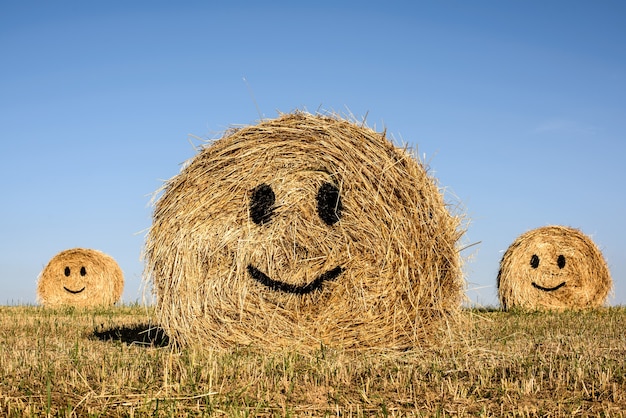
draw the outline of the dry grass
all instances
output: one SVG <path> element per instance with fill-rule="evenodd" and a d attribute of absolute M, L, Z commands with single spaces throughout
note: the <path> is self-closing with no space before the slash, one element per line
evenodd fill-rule
<path fill-rule="evenodd" d="M 253 348 L 221 350 L 161 347 L 164 337 L 153 329 L 152 339 L 139 331 L 148 328 L 153 312 L 138 306 L 94 309 L 23 307 L 0 307 L 0 416 L 282 416 L 537 416 L 560 417 L 583 416 L 623 416 L 626 404 L 626 308 L 606 308 L 577 312 L 529 312 L 470 311 L 475 327 L 464 336 L 440 341 L 440 346 L 406 352 L 371 350 L 356 353 L 322 347 L 307 354 L 286 350 L 267 353 Z"/>
<path fill-rule="evenodd" d="M 501 305 L 506 309 L 514 308 L 529 309 L 578 309 L 603 306 L 612 285 L 609 269 L 600 251 L 590 238 L 577 229 L 563 226 L 547 226 L 528 231 L 517 238 L 506 251 L 501 261 L 498 277 L 498 288 Z"/>
<path fill-rule="evenodd" d="M 202 149 L 176 177 L 168 181 L 155 205 L 153 223 L 146 240 L 146 273 L 157 299 L 159 318 L 171 337 L 182 344 L 222 348 L 253 343 L 274 350 L 296 345 L 313 350 L 322 343 L 338 348 L 364 349 L 370 347 L 407 348 L 428 340 L 442 317 L 452 321 L 459 311 L 464 286 L 457 244 L 462 234 L 459 217 L 450 212 L 434 179 L 428 175 L 427 169 L 406 150 L 395 146 L 384 134 L 338 117 L 293 113 L 233 131 Z"/>
<path fill-rule="evenodd" d="M 98 250 L 79 248 L 74 248 L 59 252 L 48 263 L 40 274 L 38 279 L 37 292 L 38 301 L 48 307 L 72 306 L 83 307 L 90 307 L 111 305 L 117 302 L 122 295 L 124 284 L 123 272 L 115 260 L 110 256 Z"/>

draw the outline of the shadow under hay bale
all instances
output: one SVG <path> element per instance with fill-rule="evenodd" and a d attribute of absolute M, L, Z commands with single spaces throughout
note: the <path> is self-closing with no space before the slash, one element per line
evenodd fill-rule
<path fill-rule="evenodd" d="M 503 309 L 519 308 L 524 309 L 544 309 L 589 308 L 603 305 L 612 286 L 612 280 L 606 263 L 600 251 L 590 238 L 577 229 L 561 226 L 548 226 L 529 231 L 518 237 L 509 247 L 502 258 L 497 280 L 500 301 Z"/>
<path fill-rule="evenodd" d="M 169 338 L 163 329 L 152 324 L 138 324 L 136 325 L 115 327 L 108 329 L 96 329 L 93 333 L 93 337 L 102 341 L 119 341 L 129 345 L 134 345 L 156 347 L 163 347 L 168 346 L 170 342 Z"/>
<path fill-rule="evenodd" d="M 298 112 L 232 131 L 201 150 L 182 170 L 165 184 L 155 206 L 152 225 L 146 239 L 144 277 L 151 282 L 156 299 L 158 319 L 172 339 L 180 343 L 219 347 L 254 344 L 264 348 L 327 346 L 360 349 L 371 347 L 407 348 L 431 338 L 433 330 L 444 321 L 458 317 L 464 284 L 457 244 L 462 234 L 459 216 L 451 214 L 433 177 L 406 149 L 397 148 L 383 134 L 334 116 L 321 116 Z"/>
<path fill-rule="evenodd" d="M 97 250 L 80 248 L 74 248 L 62 251 L 53 257 L 45 267 L 39 276 L 37 290 L 38 301 L 46 307 L 73 306 L 78 307 L 89 307 L 113 305 L 120 299 L 123 291 L 124 283 L 123 273 L 116 261 L 110 256 Z"/>

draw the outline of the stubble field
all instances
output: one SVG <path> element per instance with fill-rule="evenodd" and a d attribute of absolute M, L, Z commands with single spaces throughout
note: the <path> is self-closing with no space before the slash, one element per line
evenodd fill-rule
<path fill-rule="evenodd" d="M 49 309 L 33 306 L 0 306 L 0 416 L 363 416 L 624 416 L 626 409 L 626 307 L 616 307 L 584 312 L 541 313 L 503 312 L 496 310 L 465 310 L 471 325 L 461 332 L 442 337 L 436 346 L 405 352 L 366 351 L 357 353 L 341 352 L 322 347 L 311 353 L 288 352 L 266 353 L 263 349 L 250 347 L 221 351 L 171 347 L 167 338 L 154 323 L 152 310 L 139 306 L 125 306 L 102 309 Z"/>

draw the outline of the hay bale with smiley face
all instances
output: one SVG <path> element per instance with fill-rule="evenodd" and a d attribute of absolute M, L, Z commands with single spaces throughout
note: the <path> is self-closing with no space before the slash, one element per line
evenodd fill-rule
<path fill-rule="evenodd" d="M 73 306 L 78 307 L 90 307 L 112 305 L 120 299 L 123 291 L 124 283 L 123 273 L 116 261 L 110 256 L 97 250 L 80 248 L 74 248 L 62 251 L 54 256 L 45 267 L 39 276 L 37 290 L 38 301 L 46 307 Z"/>
<path fill-rule="evenodd" d="M 395 147 L 383 134 L 337 117 L 295 113 L 229 132 L 225 136 L 202 149 L 179 173 L 165 184 L 155 204 L 153 223 L 147 235 L 145 251 L 145 278 L 151 282 L 162 327 L 178 343 L 220 347 L 254 344 L 264 348 L 329 346 L 348 348 L 386 347 L 407 348 L 430 336 L 436 322 L 458 314 L 464 285 L 457 243 L 462 234 L 459 216 L 451 214 L 433 178 L 405 149 Z"/>
<path fill-rule="evenodd" d="M 501 305 L 505 310 L 513 308 L 530 309 L 549 309 L 560 310 L 569 308 L 573 309 L 597 307 L 603 305 L 612 286 L 612 280 L 606 263 L 600 251 L 590 238 L 577 229 L 561 226 L 546 226 L 526 232 L 516 239 L 509 247 L 502 258 L 498 275 L 498 288 Z"/>

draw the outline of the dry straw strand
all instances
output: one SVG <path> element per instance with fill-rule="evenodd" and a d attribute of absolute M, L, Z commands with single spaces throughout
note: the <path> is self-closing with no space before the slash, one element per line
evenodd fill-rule
<path fill-rule="evenodd" d="M 529 309 L 552 309 L 556 310 L 590 308 L 603 305 L 612 286 L 612 281 L 607 264 L 600 251 L 592 240 L 578 229 L 556 225 L 552 225 L 531 230 L 519 236 L 508 248 L 502 258 L 497 280 L 500 303 L 504 311 L 512 308 Z"/>
<path fill-rule="evenodd" d="M 39 302 L 47 307 L 71 306 L 82 307 L 90 307 L 111 305 L 117 302 L 121 297 L 124 285 L 123 272 L 115 260 L 110 256 L 98 250 L 81 248 L 75 248 L 62 251 L 54 256 L 48 263 L 39 275 L 37 289 L 37 297 Z"/>
<path fill-rule="evenodd" d="M 155 204 L 152 226 L 148 232 L 144 252 L 145 278 L 152 287 L 161 324 L 172 338 L 182 344 L 200 344 L 215 347 L 254 344 L 265 348 L 330 346 L 348 348 L 407 348 L 428 337 L 439 321 L 458 316 L 464 285 L 457 243 L 463 233 L 458 215 L 451 214 L 433 177 L 407 150 L 395 146 L 385 135 L 333 115 L 314 115 L 297 111 L 226 133 L 222 138 L 204 147 L 163 188 Z"/>

